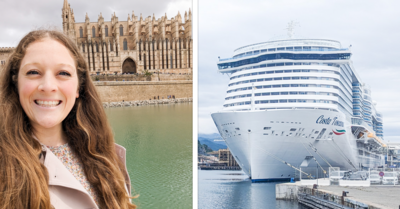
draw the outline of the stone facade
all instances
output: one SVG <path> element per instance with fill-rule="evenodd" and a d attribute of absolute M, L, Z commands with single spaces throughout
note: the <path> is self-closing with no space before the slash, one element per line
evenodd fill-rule
<path fill-rule="evenodd" d="M 14 47 L 1 47 L 0 50 L 0 70 L 2 70 L 5 66 L 6 63 L 8 59 L 11 54 L 15 49 Z"/>
<path fill-rule="evenodd" d="M 175 17 L 168 19 L 166 15 L 156 19 L 154 15 L 146 18 L 135 16 L 133 11 L 128 17 L 126 21 L 120 21 L 114 12 L 111 17 L 111 21 L 106 22 L 100 12 L 97 22 L 91 22 L 87 14 L 84 22 L 80 23 L 75 22 L 74 14 L 72 9 L 66 0 L 64 0 L 64 4 L 62 10 L 63 30 L 77 45 L 87 61 L 91 74 L 130 73 L 145 73 L 146 71 L 153 72 L 184 74 L 192 74 L 193 68 L 192 20 L 191 11 L 185 13 L 184 18 L 178 13 Z"/>

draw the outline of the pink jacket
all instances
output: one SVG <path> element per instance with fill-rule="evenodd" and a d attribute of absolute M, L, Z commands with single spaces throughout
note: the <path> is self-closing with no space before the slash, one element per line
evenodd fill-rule
<path fill-rule="evenodd" d="M 98 209 L 98 208 L 92 197 L 90 195 L 73 175 L 63 164 L 46 146 L 42 146 L 44 151 L 46 152 L 46 156 L 42 155 L 40 159 L 43 164 L 47 167 L 49 174 L 49 189 L 51 204 L 57 209 Z M 126 171 L 126 149 L 119 145 L 115 144 L 115 148 L 116 152 L 124 166 Z M 130 179 L 128 173 L 124 173 L 125 179 L 129 181 L 129 186 L 128 184 L 126 188 L 129 195 L 130 195 Z"/>

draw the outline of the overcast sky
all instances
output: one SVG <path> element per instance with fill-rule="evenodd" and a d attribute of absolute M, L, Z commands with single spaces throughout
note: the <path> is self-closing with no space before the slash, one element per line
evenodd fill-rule
<path fill-rule="evenodd" d="M 247 45 L 267 41 L 275 37 L 288 34 L 285 29 L 291 20 L 299 22 L 300 26 L 295 28 L 295 32 L 298 37 L 306 38 L 329 39 L 340 41 L 344 49 L 352 44 L 352 60 L 355 68 L 363 82 L 367 83 L 371 88 L 373 100 L 377 101 L 377 109 L 383 114 L 384 128 L 384 134 L 386 141 L 400 135 L 400 36 L 400 1 L 392 0 L 381 1 L 371 0 L 337 0 L 333 1 L 321 0 L 221 0 L 217 1 L 201 0 L 199 4 L 199 133 L 218 133 L 209 113 L 221 111 L 229 80 L 228 76 L 217 73 L 217 66 L 218 56 L 225 58 L 232 57 L 234 49 Z"/>
<path fill-rule="evenodd" d="M 64 0 L 0 0 L 0 27 L 2 32 L 0 34 L 0 47 L 15 47 L 23 36 L 33 29 L 41 27 L 55 26 L 62 29 L 62 22 L 61 11 Z M 183 17 L 184 13 L 192 7 L 192 0 L 129 0 L 115 0 L 111 1 L 107 0 L 67 0 L 73 10 L 76 22 L 84 22 L 87 12 L 91 22 L 97 22 L 99 13 L 102 13 L 105 21 L 111 21 L 111 14 L 115 12 L 120 21 L 127 21 L 128 14 L 131 15 L 133 10 L 136 16 L 140 16 L 141 12 L 144 18 L 155 14 L 156 20 L 166 14 L 169 19 L 175 16 L 179 11 Z"/>

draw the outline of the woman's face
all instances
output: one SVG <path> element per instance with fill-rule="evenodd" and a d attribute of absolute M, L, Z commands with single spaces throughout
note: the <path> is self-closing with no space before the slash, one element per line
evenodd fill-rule
<path fill-rule="evenodd" d="M 76 98 L 78 98 L 78 82 L 77 71 L 75 66 L 75 62 L 69 50 L 64 45 L 59 42 L 48 38 L 33 42 L 29 45 L 26 51 L 24 58 L 22 59 L 18 75 L 18 85 L 19 97 L 22 107 L 29 118 L 32 125 L 35 129 L 49 129 L 59 126 L 60 128 L 62 122 L 73 108 Z"/>

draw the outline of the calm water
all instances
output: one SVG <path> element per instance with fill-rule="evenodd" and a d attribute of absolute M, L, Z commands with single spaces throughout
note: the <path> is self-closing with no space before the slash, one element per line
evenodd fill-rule
<path fill-rule="evenodd" d="M 149 106 L 114 108 L 106 109 L 106 113 L 114 132 L 116 142 L 127 149 L 127 165 L 132 184 L 133 191 L 133 195 L 138 194 L 141 196 L 133 201 L 141 208 L 145 209 L 154 208 L 192 208 L 192 103 L 181 104 Z"/>
<path fill-rule="evenodd" d="M 267 209 L 303 209 L 304 207 L 300 206 L 294 201 L 284 201 L 275 199 L 275 187 L 276 183 L 252 183 L 242 171 L 217 171 L 199 170 L 198 176 L 199 180 L 198 192 L 199 196 L 198 198 L 199 202 L 198 209 L 210 209 L 208 208 L 216 209 L 256 209 L 260 208 Z"/>

